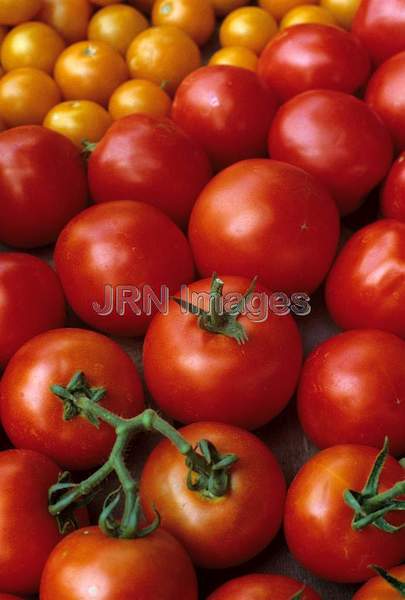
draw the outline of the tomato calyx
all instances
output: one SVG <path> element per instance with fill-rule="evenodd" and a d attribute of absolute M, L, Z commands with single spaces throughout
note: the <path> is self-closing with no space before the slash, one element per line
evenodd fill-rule
<path fill-rule="evenodd" d="M 376 459 L 365 486 L 361 492 L 350 490 L 344 491 L 344 500 L 348 506 L 354 510 L 354 516 L 352 522 L 352 528 L 358 531 L 363 529 L 369 525 L 371 525 L 387 533 L 393 534 L 403 528 L 405 524 L 400 526 L 395 526 L 391 524 L 384 518 L 387 513 L 397 510 L 405 510 L 405 501 L 396 499 L 405 494 L 405 480 L 399 481 L 391 488 L 384 492 L 378 493 L 379 480 L 389 451 L 389 442 L 386 436 L 383 447 Z"/>
<path fill-rule="evenodd" d="M 90 158 L 91 155 L 95 150 L 98 144 L 94 142 L 89 142 L 91 141 L 85 139 L 81 141 L 82 148 L 80 153 L 81 153 L 82 158 L 86 161 Z"/>
<path fill-rule="evenodd" d="M 239 458 L 234 454 L 229 454 L 221 455 L 212 443 L 207 440 L 200 440 L 193 452 L 189 453 L 186 458 L 186 465 L 189 469 L 187 477 L 187 485 L 190 490 L 194 491 L 198 491 L 203 495 L 209 498 L 217 498 L 225 496 L 228 491 L 230 482 L 230 475 L 229 471 L 231 467 Z"/>
<path fill-rule="evenodd" d="M 301 600 L 303 599 L 303 595 L 305 591 L 305 585 L 303 588 L 293 595 L 290 599 L 291 600 Z"/>
<path fill-rule="evenodd" d="M 245 293 L 240 300 L 228 310 L 224 310 L 223 291 L 224 282 L 214 273 L 212 278 L 208 311 L 201 308 L 180 298 L 175 297 L 172 299 L 184 309 L 191 314 L 198 316 L 198 325 L 203 329 L 211 333 L 220 334 L 235 339 L 240 346 L 248 341 L 248 336 L 244 328 L 238 320 L 245 309 L 247 303 L 254 291 L 256 285 L 257 277 L 254 278 Z"/>
<path fill-rule="evenodd" d="M 390 574 L 383 568 L 377 565 L 370 565 L 370 569 L 371 568 L 388 583 L 403 597 L 405 598 L 405 583 L 396 578 Z"/>
<path fill-rule="evenodd" d="M 106 393 L 105 388 L 97 387 L 90 387 L 87 383 L 83 373 L 78 371 L 71 379 L 66 387 L 59 385 L 53 385 L 50 390 L 63 401 L 64 408 L 63 419 L 67 421 L 71 420 L 80 414 L 87 419 L 91 423 L 98 428 L 100 424 L 98 417 L 91 412 L 79 407 L 77 401 L 80 396 L 84 396 L 92 402 L 96 403 L 100 402 Z"/>

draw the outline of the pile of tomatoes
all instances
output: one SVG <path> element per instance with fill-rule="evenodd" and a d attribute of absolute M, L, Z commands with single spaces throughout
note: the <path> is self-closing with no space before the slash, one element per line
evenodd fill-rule
<path fill-rule="evenodd" d="M 405 596 L 405 396 L 405 0 L 137 0 L 0 0 L 0 426 L 0 600 L 20 600 L 34 594 L 41 600 L 198 600 L 197 570 L 237 568 L 267 549 L 282 528 L 291 556 L 315 579 L 358 585 L 355 600 L 397 600 Z M 284 410 L 295 394 L 302 434 L 319 449 L 288 482 L 276 457 L 256 433 Z M 283 573 L 251 573 L 225 581 L 206 600 L 321 600 L 314 588 Z M 339 331 L 304 357 L 301 326 L 314 305 L 318 310 L 322 301 Z M 132 434 L 153 431 L 165 436 L 151 452 L 143 434 L 129 445 Z M 142 339 L 142 365 L 136 365 L 125 349 Z M 135 456 L 147 453 L 138 482 L 129 471 Z"/>

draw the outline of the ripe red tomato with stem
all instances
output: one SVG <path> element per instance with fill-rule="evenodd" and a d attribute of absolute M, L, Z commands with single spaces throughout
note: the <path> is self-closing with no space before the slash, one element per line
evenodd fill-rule
<path fill-rule="evenodd" d="M 264 88 L 254 72 L 238 67 L 223 65 L 203 67 L 188 75 L 179 86 L 175 96 L 172 108 L 172 118 L 204 148 L 212 162 L 215 169 L 219 170 L 239 160 L 266 155 L 266 136 L 276 110 L 276 101 L 274 95 Z"/>
<path fill-rule="evenodd" d="M 370 72 L 370 62 L 367 52 L 358 39 L 350 33 L 338 28 L 319 24 L 304 24 L 285 29 L 272 39 L 261 54 L 258 65 L 258 75 L 260 80 L 271 90 L 276 94 L 280 101 L 285 101 L 302 92 L 313 89 L 330 89 L 348 93 L 353 93 L 366 83 Z"/>
<path fill-rule="evenodd" d="M 233 579 L 224 584 L 210 595 L 207 600 L 321 600 L 320 596 L 311 588 L 303 583 L 289 577 L 271 574 L 251 574 Z"/>
<path fill-rule="evenodd" d="M 373 567 L 379 574 L 371 579 L 355 593 L 352 600 L 401 600 L 405 595 L 405 565 L 401 565 L 389 570 L 388 574 L 385 570 L 375 566 Z"/>
<path fill-rule="evenodd" d="M 192 207 L 198 195 L 211 177 L 211 167 L 205 153 L 194 141 L 169 119 L 159 119 L 146 115 L 137 114 L 129 116 L 114 123 L 92 153 L 88 165 L 89 184 L 92 197 L 95 202 L 103 202 L 117 200 L 136 200 L 149 203 L 163 211 L 181 227 L 186 228 Z"/>
<path fill-rule="evenodd" d="M 72 414 L 64 410 L 61 402 L 50 390 L 52 384 L 67 384 L 76 371 L 85 371 L 88 384 L 76 386 L 78 391 L 93 397 L 97 390 L 104 389 L 105 393 L 97 396 L 102 405 L 124 417 L 133 417 L 144 409 L 142 385 L 133 361 L 115 342 L 100 334 L 85 329 L 55 329 L 38 336 L 26 343 L 11 360 L 0 383 L 1 422 L 14 446 L 38 451 L 48 456 L 68 470 L 83 470 L 92 468 L 106 461 L 116 438 L 113 431 L 105 422 L 96 428 L 86 418 L 85 414 L 79 413 L 81 418 L 72 419 Z"/>
<path fill-rule="evenodd" d="M 269 153 L 272 158 L 290 163 L 306 170 L 321 181 L 333 196 L 341 213 L 345 215 L 355 211 L 361 204 L 369 193 L 383 178 L 390 168 L 393 152 L 390 137 L 379 117 L 362 101 L 345 93 L 329 90 L 312 90 L 298 95 L 286 102 L 279 110 L 270 130 L 269 139 Z"/>
<path fill-rule="evenodd" d="M 63 326 L 65 319 L 65 303 L 61 285 L 55 272 L 44 262 L 36 257 L 21 253 L 1 252 L 0 257 L 0 295 L 1 299 L 0 310 L 0 368 L 4 368 L 10 358 L 26 341 L 38 334 L 49 329 Z"/>
<path fill-rule="evenodd" d="M 396 219 L 405 223 L 405 153 L 402 153 L 394 163 L 381 190 L 380 205 L 383 216 L 389 219 Z"/>
<path fill-rule="evenodd" d="M 85 171 L 79 152 L 69 139 L 44 127 L 35 125 L 12 128 L 0 134 L 0 241 L 10 246 L 21 248 L 33 248 L 53 243 L 62 229 L 71 218 L 85 208 L 87 201 L 87 187 Z"/>

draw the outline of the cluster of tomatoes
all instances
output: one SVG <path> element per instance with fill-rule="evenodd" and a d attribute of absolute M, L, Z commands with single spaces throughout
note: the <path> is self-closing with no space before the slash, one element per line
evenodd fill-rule
<path fill-rule="evenodd" d="M 214 569 L 240 566 L 268 547 L 282 526 L 292 557 L 315 576 L 332 582 L 364 584 L 353 597 L 357 600 L 393 600 L 405 597 L 405 476 L 400 460 L 405 452 L 405 152 L 405 0 L 261 0 L 254 6 L 243 0 L 0 0 L 1 51 L 0 113 L 0 261 L 0 422 L 13 448 L 0 451 L 0 600 L 11 600 L 38 593 L 41 600 L 197 600 L 196 567 Z M 270 450 L 253 432 L 281 413 L 297 389 L 298 416 L 304 433 L 320 450 L 299 471 L 288 489 L 280 466 Z M 209 596 L 209 600 L 320 600 L 320 596 L 308 585 L 285 576 L 252 574 L 229 581 Z M 301 335 L 293 315 L 306 315 L 312 294 L 324 283 L 327 312 L 344 332 L 320 344 L 304 361 Z M 148 456 L 138 483 L 126 465 L 133 433 L 155 431 L 165 437 Z M 145 404 L 143 385 L 135 363 L 112 337 L 143 338 L 144 381 L 155 406 L 181 427 L 178 431 Z M 97 527 L 88 503 L 114 472 L 120 487 L 106 497 Z M 360 225 L 340 249 L 341 217 Z M 51 244 L 55 270 L 43 260 Z"/>

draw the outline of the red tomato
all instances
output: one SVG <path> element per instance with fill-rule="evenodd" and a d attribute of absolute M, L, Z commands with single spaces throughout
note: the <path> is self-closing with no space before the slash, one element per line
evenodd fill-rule
<path fill-rule="evenodd" d="M 275 159 L 282 160 L 303 168 L 318 178 L 333 195 L 342 214 L 349 214 L 359 207 L 367 195 L 382 179 L 389 169 L 392 158 L 392 145 L 388 133 L 377 116 L 365 103 L 350 95 L 328 90 L 315 90 L 302 93 L 290 100 L 280 108 L 270 131 L 269 142 L 269 153 Z"/>
<path fill-rule="evenodd" d="M 405 49 L 405 13 L 403 0 L 362 0 L 353 22 L 352 30 L 360 39 L 365 46 L 375 64 L 379 64 L 393 55 Z"/>
<path fill-rule="evenodd" d="M 380 116 L 390 133 L 396 147 L 400 151 L 405 149 L 405 88 L 404 84 L 405 76 L 405 51 L 399 54 L 394 56 L 381 65 L 374 74 L 369 83 L 366 93 L 366 101 Z"/>
<path fill-rule="evenodd" d="M 161 516 L 163 528 L 173 534 L 184 546 L 189 553 L 194 563 L 207 568 L 222 568 L 242 563 L 254 556 L 270 543 L 281 525 L 285 493 L 285 481 L 278 463 L 268 448 L 257 438 L 244 430 L 223 424 L 210 422 L 190 425 L 179 431 L 193 445 L 203 438 L 212 442 L 220 453 L 234 453 L 240 458 L 232 467 L 230 474 L 230 491 L 223 497 L 212 499 L 188 488 L 186 482 L 187 471 L 185 459 L 169 441 L 162 441 L 149 456 L 141 476 L 141 496 L 147 515 L 153 519 L 153 504 Z"/>
<path fill-rule="evenodd" d="M 104 336 L 94 332 L 78 329 L 59 329 L 38 336 L 25 344 L 11 360 L 1 380 L 0 391 L 2 424 L 14 446 L 35 450 L 49 456 L 66 469 L 90 469 L 107 460 L 116 437 L 113 429 L 103 422 L 98 429 L 84 418 L 75 418 L 69 421 L 63 420 L 63 404 L 50 390 L 51 385 L 56 384 L 66 386 L 75 372 L 82 371 L 90 387 L 104 387 L 108 392 L 100 404 L 122 417 L 131 418 L 144 409 L 142 385 L 135 366 L 131 359 L 115 342 Z"/>
<path fill-rule="evenodd" d="M 60 231 L 69 220 L 86 206 L 87 198 L 86 176 L 78 151 L 70 140 L 55 132 L 40 126 L 22 126 L 0 133 L 0 241 L 11 246 L 23 248 L 31 248 L 48 244 L 55 241 Z"/>
<path fill-rule="evenodd" d="M 319 24 L 304 24 L 292 27 L 282 31 L 270 41 L 261 55 L 258 64 L 258 76 L 269 89 L 275 92 L 279 99 L 284 101 L 304 91 L 317 88 L 338 90 L 349 93 L 353 93 L 367 81 L 370 70 L 370 62 L 366 51 L 357 38 L 350 33 L 338 28 Z"/>
<path fill-rule="evenodd" d="M 21 597 L 18 597 L 14 595 L 4 594 L 0 593 L 0 600 L 22 600 Z"/>
<path fill-rule="evenodd" d="M 339 217 L 334 203 L 327 191 L 309 174 L 288 164 L 264 159 L 241 161 L 218 174 L 206 187 L 200 196 L 193 210 L 189 227 L 189 236 L 198 269 L 202 276 L 208 276 L 214 271 L 250 277 L 258 275 L 260 279 L 271 291 L 278 290 L 286 293 L 303 292 L 310 293 L 318 287 L 329 269 L 336 251 L 339 235 Z"/>
<path fill-rule="evenodd" d="M 351 600 L 400 600 L 405 596 L 402 595 L 393 587 L 380 576 L 376 576 L 371 579 L 359 590 L 355 594 Z M 405 582 L 405 564 L 389 570 L 389 574 L 399 580 Z"/>
<path fill-rule="evenodd" d="M 152 204 L 170 216 L 179 225 L 186 228 L 192 207 L 198 195 L 211 176 L 211 169 L 207 156 L 194 141 L 172 122 L 168 119 L 157 119 L 147 115 L 135 114 L 115 122 L 92 154 L 89 163 L 89 180 L 92 197 L 97 202 L 117 200 L 137 200 Z"/>
<path fill-rule="evenodd" d="M 20 253 L 10 253 L 2 252 L 0 256 L 0 368 L 4 367 L 13 354 L 28 340 L 38 334 L 50 329 L 63 326 L 65 319 L 65 305 L 62 287 L 54 271 L 45 263 L 36 257 Z"/>
<path fill-rule="evenodd" d="M 152 293 L 163 301 L 180 287 L 193 279 L 194 269 L 191 251 L 184 235 L 170 219 L 156 208 L 140 202 L 123 201 L 104 203 L 91 207 L 79 214 L 65 227 L 58 240 L 55 252 L 55 263 L 67 298 L 74 311 L 89 325 L 106 332 L 120 335 L 135 336 L 144 334 L 156 309 L 152 301 L 148 307 L 148 300 Z"/>
<path fill-rule="evenodd" d="M 254 72 L 242 68 L 225 65 L 201 67 L 186 77 L 177 90 L 172 109 L 172 118 L 205 149 L 217 170 L 243 159 L 266 155 L 266 136 L 276 110 L 276 101 L 272 94 L 263 87 Z"/>
<path fill-rule="evenodd" d="M 392 332 L 405 338 L 405 224 L 395 220 L 383 219 L 365 227 L 355 233 L 343 248 L 329 274 L 326 285 L 326 301 L 330 314 L 339 326 L 345 329 L 362 328 L 376 328 Z"/>
<path fill-rule="evenodd" d="M 0 588 L 5 592 L 21 594 L 32 594 L 38 590 L 42 571 L 49 554 L 62 537 L 55 518 L 48 513 L 48 488 L 58 481 L 59 467 L 50 459 L 38 453 L 27 450 L 8 450 L 0 453 L 0 487 L 1 491 L 0 512 Z"/>
<path fill-rule="evenodd" d="M 399 157 L 393 165 L 381 191 L 381 211 L 386 218 L 396 219 L 400 221 L 405 221 L 405 151 Z"/>
<path fill-rule="evenodd" d="M 320 596 L 308 586 L 294 579 L 284 576 L 278 575 L 256 574 L 251 574 L 233 579 L 223 585 L 210 595 L 207 600 L 291 600 L 296 593 L 304 590 L 300 600 L 321 600 Z"/>
<path fill-rule="evenodd" d="M 144 366 L 147 385 L 153 397 L 163 411 L 180 422 L 187 423 L 198 421 L 220 421 L 250 429 L 256 428 L 268 422 L 284 408 L 293 394 L 300 370 L 302 357 L 301 338 L 291 315 L 278 316 L 270 312 L 267 318 L 258 312 L 256 322 L 253 313 L 242 315 L 238 320 L 246 332 L 248 339 L 245 344 L 239 346 L 235 339 L 202 329 L 196 316 L 185 312 L 176 302 L 170 301 L 168 314 L 160 314 L 155 317 L 146 335 L 144 347 Z M 206 279 L 192 284 L 187 288 L 190 301 L 198 294 L 203 298 L 205 309 L 209 309 L 210 280 Z M 224 295 L 238 293 L 243 294 L 249 286 L 249 280 L 239 277 L 225 277 Z M 256 290 L 269 298 L 269 292 L 260 287 Z"/>
<path fill-rule="evenodd" d="M 379 450 L 368 446 L 354 445 L 342 445 L 329 448 L 318 453 L 303 466 L 295 478 L 288 491 L 285 512 L 284 527 L 287 543 L 292 554 L 303 566 L 321 578 L 343 583 L 359 582 L 368 579 L 373 573 L 368 565 L 377 564 L 387 568 L 396 565 L 405 557 L 405 529 L 392 533 L 387 533 L 370 524 L 362 530 L 353 530 L 352 523 L 354 512 L 345 502 L 343 495 L 346 489 L 361 491 L 365 485 Z M 380 480 L 379 491 L 385 491 L 403 479 L 403 469 L 396 460 L 388 455 Z M 404 516 L 399 512 L 387 516 L 388 521 L 396 526 L 404 523 Z"/>
<path fill-rule="evenodd" d="M 305 362 L 300 381 L 298 396 L 298 408 L 301 424 L 307 435 L 320 449 L 343 443 L 356 443 L 379 447 L 383 445 L 385 436 L 389 437 L 392 454 L 400 456 L 405 455 L 405 342 L 392 334 L 377 330 L 356 330 L 343 333 L 326 341 L 315 349 Z"/>
<path fill-rule="evenodd" d="M 127 599 L 161 600 L 197 600 L 197 585 L 195 573 L 190 559 L 180 544 L 168 533 L 160 529 L 143 538 L 133 539 L 119 539 L 105 536 L 97 526 L 76 531 L 68 536 L 55 548 L 46 564 L 41 581 L 41 600 L 119 600 Z"/>

